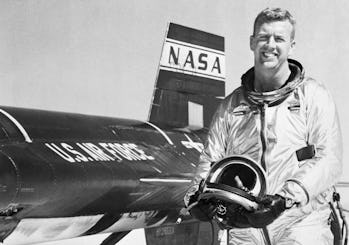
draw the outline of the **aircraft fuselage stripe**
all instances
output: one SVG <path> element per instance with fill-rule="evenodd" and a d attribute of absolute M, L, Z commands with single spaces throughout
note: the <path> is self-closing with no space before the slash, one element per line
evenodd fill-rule
<path fill-rule="evenodd" d="M 169 144 L 174 145 L 174 143 L 172 141 L 165 132 L 155 125 L 151 123 L 146 121 L 145 123 L 146 123 L 154 128 L 161 133 L 168 142 Z"/>
<path fill-rule="evenodd" d="M 23 136 L 26 142 L 31 143 L 32 143 L 32 141 L 28 134 L 22 125 L 13 117 L 8 113 L 5 111 L 1 109 L 0 108 L 0 113 L 1 113 L 7 117 L 12 123 L 14 123 Z"/>
<path fill-rule="evenodd" d="M 140 178 L 140 181 L 143 182 L 159 182 L 174 183 L 172 182 L 181 183 L 190 183 L 191 181 L 191 179 L 169 179 L 153 178 Z"/>

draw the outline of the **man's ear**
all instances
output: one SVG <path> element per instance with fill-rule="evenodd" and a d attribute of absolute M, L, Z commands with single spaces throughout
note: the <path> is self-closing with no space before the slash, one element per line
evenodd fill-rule
<path fill-rule="evenodd" d="M 250 38 L 250 47 L 251 51 L 254 51 L 255 49 L 256 44 L 255 43 L 255 39 L 253 35 L 251 35 Z"/>
<path fill-rule="evenodd" d="M 291 43 L 290 49 L 288 55 L 289 56 L 291 56 L 293 54 L 296 44 L 295 40 L 292 40 Z"/>

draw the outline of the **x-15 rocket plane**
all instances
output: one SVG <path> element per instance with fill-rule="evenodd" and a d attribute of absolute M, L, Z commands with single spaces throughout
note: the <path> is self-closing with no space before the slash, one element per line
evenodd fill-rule
<path fill-rule="evenodd" d="M 100 233 L 113 233 L 102 244 L 114 244 L 131 230 L 145 227 L 147 243 L 155 244 L 211 244 L 211 238 L 206 237 L 209 241 L 204 243 L 205 234 L 198 236 L 201 228 L 197 222 L 188 221 L 180 225 L 175 225 L 179 212 L 183 205 L 183 196 L 188 188 L 196 168 L 209 123 L 220 100 L 225 94 L 225 62 L 223 37 L 171 23 L 168 28 L 162 52 L 158 74 L 148 121 L 144 122 L 133 120 L 59 112 L 7 107 L 0 107 L 0 240 L 5 244 L 27 244 L 64 239 Z M 196 120 L 196 127 L 190 127 Z M 172 238 L 167 241 L 166 235 Z"/>

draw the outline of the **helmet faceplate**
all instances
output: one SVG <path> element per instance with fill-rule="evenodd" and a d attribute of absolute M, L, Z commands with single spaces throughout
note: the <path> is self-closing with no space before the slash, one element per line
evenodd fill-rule
<path fill-rule="evenodd" d="M 265 173 L 261 166 L 251 159 L 244 156 L 234 155 L 223 159 L 217 162 L 212 166 L 207 178 L 201 185 L 202 191 L 198 199 L 208 201 L 217 206 L 217 213 L 216 218 L 227 227 L 245 227 L 249 225 L 242 223 L 240 224 L 236 224 L 236 220 L 240 218 L 235 214 L 243 209 L 250 211 L 258 208 L 258 203 L 256 202 L 256 198 L 264 196 L 266 193 L 267 186 Z"/>

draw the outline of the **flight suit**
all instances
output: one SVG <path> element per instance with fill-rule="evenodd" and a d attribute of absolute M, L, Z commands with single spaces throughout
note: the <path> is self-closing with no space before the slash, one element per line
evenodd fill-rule
<path fill-rule="evenodd" d="M 280 89 L 269 92 L 257 92 L 253 90 L 254 72 L 253 67 L 242 76 L 242 85 L 225 98 L 217 110 L 211 124 L 204 150 L 200 158 L 200 164 L 193 184 L 198 184 L 201 179 L 206 177 L 212 163 L 230 155 L 244 155 L 250 157 L 263 167 L 267 176 L 267 194 L 278 194 L 294 201 L 297 205 L 287 210 L 271 224 L 267 228 L 272 244 L 332 244 L 333 240 L 328 221 L 330 213 L 329 202 L 332 198 L 333 186 L 338 180 L 342 170 L 342 144 L 340 128 L 336 109 L 333 99 L 325 87 L 317 81 L 304 75 L 304 71 L 300 63 L 294 60 L 288 60 L 291 74 L 287 82 Z M 229 244 L 263 244 L 263 233 L 261 229 L 249 228 L 245 229 L 231 229 L 230 234 L 231 240 Z M 300 150 L 310 148 L 315 150 L 313 155 L 303 158 L 296 155 Z"/>

